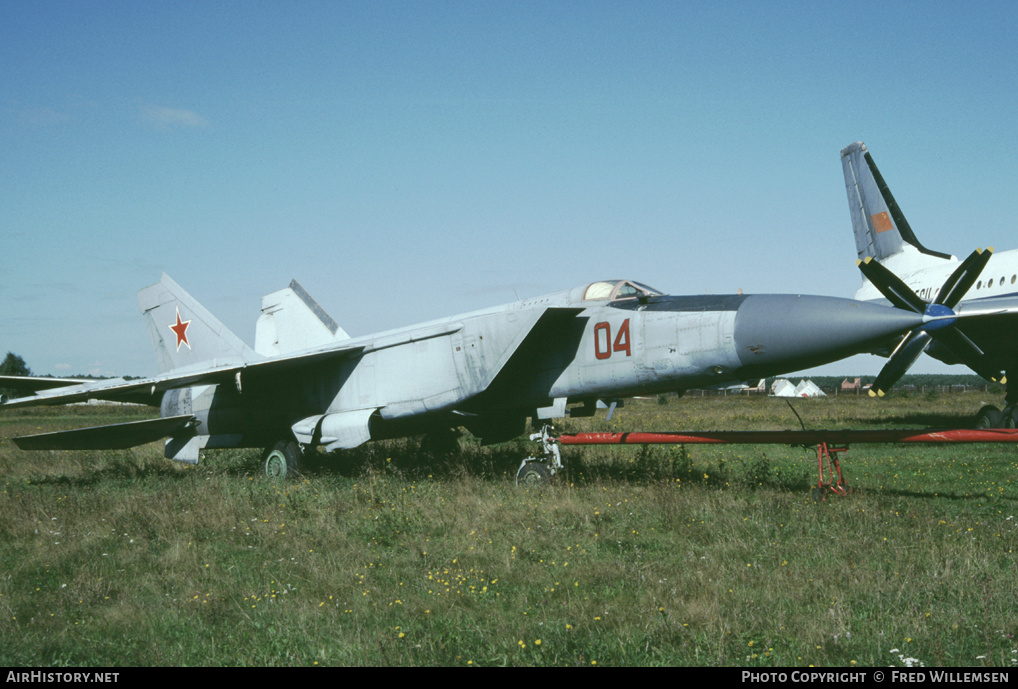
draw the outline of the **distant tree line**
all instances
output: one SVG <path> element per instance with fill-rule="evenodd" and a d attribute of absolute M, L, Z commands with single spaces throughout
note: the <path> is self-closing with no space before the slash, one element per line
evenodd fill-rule
<path fill-rule="evenodd" d="M 944 386 L 967 386 L 982 387 L 996 385 L 975 374 L 907 374 L 893 386 L 896 390 L 909 387 L 920 388 L 930 388 Z M 826 392 L 840 389 L 842 382 L 846 380 L 852 382 L 859 377 L 863 386 L 873 383 L 876 378 L 875 374 L 870 376 L 820 376 L 810 377 L 813 382 Z M 789 375 L 788 380 L 808 377 L 804 376 Z M 768 379 L 768 386 L 772 383 L 774 379 Z"/>
<path fill-rule="evenodd" d="M 975 374 L 907 374 L 895 384 L 889 395 L 904 395 L 935 392 L 962 391 L 966 389 L 986 389 L 991 392 L 1001 393 L 1005 392 L 1005 386 L 998 383 L 992 383 Z M 876 375 L 848 376 L 811 376 L 803 374 L 790 374 L 788 375 L 771 377 L 764 380 L 764 394 L 769 393 L 775 381 L 781 379 L 786 379 L 795 384 L 804 379 L 810 380 L 828 395 L 841 395 L 864 394 L 862 388 L 873 383 L 876 379 Z M 698 394 L 715 394 L 719 395 L 738 394 L 761 394 L 754 391 L 736 389 L 723 390 L 702 390 Z M 851 389 L 842 391 L 841 387 L 843 380 L 853 384 L 856 378 L 860 378 L 860 387 L 858 391 Z M 659 403 L 666 404 L 670 393 L 657 396 Z"/>

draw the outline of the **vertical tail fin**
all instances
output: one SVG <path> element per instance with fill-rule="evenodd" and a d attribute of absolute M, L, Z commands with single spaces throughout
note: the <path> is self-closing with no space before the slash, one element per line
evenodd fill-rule
<path fill-rule="evenodd" d="M 950 255 L 926 249 L 917 239 L 876 166 L 864 143 L 858 141 L 842 150 L 841 156 L 848 198 L 859 260 L 870 256 L 883 263 L 892 256 L 903 255 L 913 267 L 954 259 Z"/>
<path fill-rule="evenodd" d="M 215 365 L 232 364 L 256 360 L 260 357 L 167 275 L 163 273 L 160 282 L 138 291 L 139 304 L 155 351 L 160 370 L 164 371 L 215 361 Z"/>
<path fill-rule="evenodd" d="M 289 286 L 262 298 L 262 314 L 256 323 L 255 352 L 269 357 L 349 339 L 348 335 L 296 281 L 292 280 Z"/>

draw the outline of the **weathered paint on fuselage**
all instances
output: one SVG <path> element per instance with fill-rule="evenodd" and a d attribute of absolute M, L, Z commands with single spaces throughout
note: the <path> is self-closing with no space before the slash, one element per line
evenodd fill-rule
<path fill-rule="evenodd" d="M 475 431 L 487 418 L 562 417 L 566 404 L 730 384 L 831 361 L 847 355 L 868 337 L 865 323 L 877 322 L 878 337 L 886 336 L 888 316 L 896 322 L 915 318 L 892 309 L 870 307 L 850 300 L 796 295 L 651 297 L 614 300 L 583 300 L 585 286 L 345 342 L 349 346 L 364 346 L 363 354 L 340 362 L 332 374 L 317 369 L 301 414 L 343 414 L 355 410 L 372 410 L 372 437 L 398 435 L 435 426 L 465 425 Z"/>
<path fill-rule="evenodd" d="M 367 407 L 376 408 L 381 419 L 390 420 L 455 409 L 482 395 L 548 309 L 580 309 L 558 323 L 579 333 L 548 343 L 530 364 L 531 375 L 527 381 L 515 381 L 513 399 L 486 400 L 482 407 L 529 413 L 561 397 L 574 401 L 604 397 L 618 397 L 735 381 L 718 374 L 717 367 L 730 373 L 741 366 L 734 345 L 735 310 L 730 302 L 716 300 L 711 306 L 691 297 L 704 308 L 686 311 L 648 310 L 634 299 L 623 302 L 583 302 L 581 288 L 486 309 L 374 336 L 362 342 L 368 347 L 360 357 L 342 364 L 344 383 L 327 406 L 330 412 Z M 383 348 L 375 348 L 386 340 L 409 340 Z"/>

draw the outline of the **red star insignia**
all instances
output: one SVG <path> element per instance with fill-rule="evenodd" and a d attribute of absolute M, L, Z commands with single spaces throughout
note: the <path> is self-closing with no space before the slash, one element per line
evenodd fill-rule
<path fill-rule="evenodd" d="M 177 308 L 176 315 L 176 324 L 172 324 L 168 326 L 175 334 L 176 338 L 176 348 L 179 353 L 181 343 L 187 345 L 188 349 L 191 349 L 187 337 L 186 332 L 191 320 L 181 321 L 179 312 L 179 308 Z"/>

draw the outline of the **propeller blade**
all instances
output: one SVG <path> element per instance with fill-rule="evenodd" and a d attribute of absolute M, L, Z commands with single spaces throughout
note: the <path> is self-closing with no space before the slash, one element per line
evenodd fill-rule
<path fill-rule="evenodd" d="M 930 334 L 921 330 L 914 330 L 906 336 L 890 356 L 888 361 L 878 375 L 869 392 L 870 396 L 883 396 L 908 370 L 925 350 L 932 338 Z"/>
<path fill-rule="evenodd" d="M 958 304 L 977 279 L 993 254 L 993 248 L 989 246 L 988 250 L 977 249 L 962 262 L 940 289 L 933 303 L 942 304 L 952 309 Z"/>
<path fill-rule="evenodd" d="M 984 378 L 996 382 L 1004 382 L 1004 378 L 1000 370 L 990 364 L 986 355 L 968 336 L 956 327 L 949 327 L 942 330 L 934 332 L 933 336 L 937 341 L 950 349 L 960 361 Z"/>
<path fill-rule="evenodd" d="M 858 266 L 866 278 L 896 307 L 918 313 L 924 313 L 928 304 L 899 278 L 883 265 L 869 257 L 864 260 L 857 261 Z"/>
<path fill-rule="evenodd" d="M 904 375 L 933 340 L 951 350 L 955 357 L 979 375 L 994 382 L 1006 382 L 999 368 L 994 367 L 986 355 L 954 322 L 958 316 L 952 311 L 974 284 L 992 256 L 993 250 L 990 246 L 987 250 L 977 249 L 959 265 L 940 289 L 934 301 L 928 304 L 900 279 L 884 266 L 871 258 L 856 262 L 866 278 L 897 308 L 927 315 L 930 319 L 923 328 L 912 331 L 900 342 L 879 374 L 870 391 L 870 396 L 882 396 Z"/>

